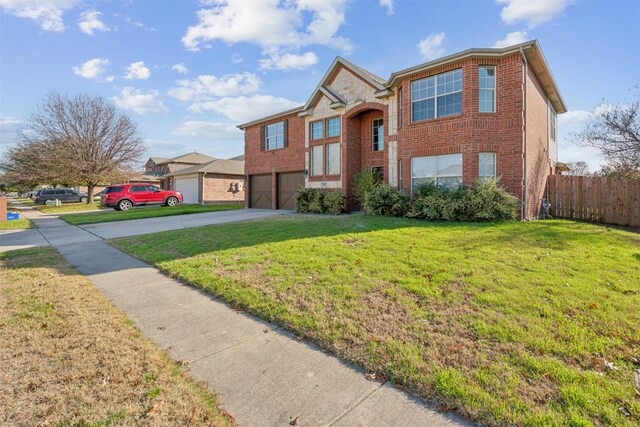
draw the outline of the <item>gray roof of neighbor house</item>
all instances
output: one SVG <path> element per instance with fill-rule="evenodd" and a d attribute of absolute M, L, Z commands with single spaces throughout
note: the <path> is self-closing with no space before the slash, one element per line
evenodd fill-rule
<path fill-rule="evenodd" d="M 567 107 L 555 81 L 537 40 L 533 40 L 502 48 L 473 48 L 395 72 L 390 75 L 389 79 L 385 80 L 339 56 L 335 59 L 313 92 L 304 106 L 257 119 L 236 126 L 243 130 L 249 126 L 290 114 L 297 111 L 301 114 L 308 110 L 320 92 L 328 97 L 334 104 L 344 104 L 344 100 L 330 90 L 325 84 L 332 76 L 337 67 L 341 65 L 352 70 L 366 81 L 376 88 L 376 97 L 385 97 L 391 94 L 391 88 L 398 78 L 413 74 L 466 58 L 471 57 L 482 58 L 501 57 L 519 52 L 523 54 L 532 70 L 539 80 L 557 113 L 561 114 L 567 111 Z"/>
<path fill-rule="evenodd" d="M 245 155 L 243 154 L 238 156 L 237 156 L 227 159 L 230 160 L 240 160 L 244 161 L 245 159 Z"/>
<path fill-rule="evenodd" d="M 149 160 L 156 164 L 161 163 L 169 159 L 166 158 L 160 157 L 150 157 Z"/>
<path fill-rule="evenodd" d="M 215 160 L 215 158 L 204 154 L 198 153 L 194 151 L 194 152 L 189 153 L 172 158 L 164 160 L 160 162 L 155 163 L 159 165 L 161 164 L 180 163 L 201 164 Z"/>
<path fill-rule="evenodd" d="M 244 160 L 235 160 L 215 159 L 215 160 L 202 164 L 182 169 L 178 171 L 167 174 L 164 176 L 176 176 L 200 173 L 209 173 L 229 175 L 244 175 Z"/>

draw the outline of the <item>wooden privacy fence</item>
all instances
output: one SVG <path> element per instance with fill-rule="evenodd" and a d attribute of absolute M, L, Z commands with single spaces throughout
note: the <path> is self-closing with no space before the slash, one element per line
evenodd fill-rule
<path fill-rule="evenodd" d="M 548 182 L 548 200 L 551 205 L 550 209 L 551 215 L 555 217 L 575 219 L 627 226 L 640 226 L 640 180 L 615 179 L 604 177 L 574 176 L 550 175 Z"/>

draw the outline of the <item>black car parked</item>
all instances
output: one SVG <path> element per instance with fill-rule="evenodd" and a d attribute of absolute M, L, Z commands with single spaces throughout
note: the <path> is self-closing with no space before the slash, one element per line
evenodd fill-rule
<path fill-rule="evenodd" d="M 37 204 L 45 204 L 47 200 L 59 200 L 64 203 L 65 202 L 79 202 L 86 203 L 88 199 L 87 193 L 80 193 L 72 189 L 66 188 L 59 188 L 57 189 L 46 189 L 39 191 L 39 194 L 34 195 L 34 202 Z"/>

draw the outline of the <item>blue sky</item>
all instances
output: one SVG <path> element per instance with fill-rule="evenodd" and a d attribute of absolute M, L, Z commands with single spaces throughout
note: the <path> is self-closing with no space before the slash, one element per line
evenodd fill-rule
<path fill-rule="evenodd" d="M 640 54 L 637 46 L 640 39 L 640 1 L 519 0 L 433 1 L 371 0 L 205 0 L 201 1 L 155 0 L 119 1 L 49 0 L 0 0 L 0 151 L 15 143 L 28 115 L 48 92 L 100 95 L 112 101 L 136 121 L 149 146 L 148 155 L 170 157 L 194 150 L 220 158 L 232 157 L 243 152 L 243 133 L 235 128 L 238 123 L 303 104 L 337 54 L 387 79 L 391 72 L 472 47 L 494 47 L 538 39 L 570 111 L 560 118 L 560 161 L 587 160 L 594 171 L 600 164 L 598 153 L 567 143 L 567 133 L 579 130 L 594 109 L 605 101 L 615 103 L 629 100 L 631 86 L 640 83 Z"/>

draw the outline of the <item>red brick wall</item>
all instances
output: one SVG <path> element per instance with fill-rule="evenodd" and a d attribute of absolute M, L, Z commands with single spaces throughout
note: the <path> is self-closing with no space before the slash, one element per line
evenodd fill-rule
<path fill-rule="evenodd" d="M 398 130 L 398 159 L 403 160 L 403 187 L 409 191 L 411 184 L 411 157 L 462 153 L 463 161 L 463 180 L 465 184 L 472 184 L 478 179 L 478 152 L 496 152 L 497 175 L 502 176 L 502 184 L 511 192 L 521 198 L 522 190 L 522 149 L 523 145 L 522 114 L 523 103 L 522 82 L 522 60 L 518 54 L 499 59 L 469 59 L 450 64 L 405 78 L 399 83 L 403 88 L 403 122 Z M 463 75 L 463 102 L 461 114 L 411 123 L 411 81 L 453 70 L 462 67 Z M 496 113 L 478 113 L 478 69 L 479 65 L 496 65 Z"/>
<path fill-rule="evenodd" d="M 212 174 L 207 173 L 206 176 L 204 174 L 200 174 L 199 182 L 202 184 L 202 180 L 204 179 L 204 192 L 203 203 L 220 202 L 235 202 L 244 201 L 245 197 L 244 190 L 235 191 L 235 184 L 238 184 L 238 189 L 243 188 L 244 185 L 243 176 L 230 175 Z M 230 191 L 231 185 L 234 184 L 234 191 Z"/>
<path fill-rule="evenodd" d="M 535 75 L 529 70 L 527 82 L 526 140 L 526 171 L 527 205 L 525 219 L 539 218 L 541 211 L 541 200 L 545 195 L 547 178 L 551 171 L 551 165 L 548 159 L 548 107 L 546 95 Z"/>
<path fill-rule="evenodd" d="M 304 142 L 305 134 L 305 122 L 303 117 L 299 117 L 296 113 L 247 127 L 245 131 L 245 175 L 272 174 L 272 199 L 273 203 L 272 208 L 276 209 L 277 196 L 276 191 L 276 172 L 286 172 L 303 171 L 305 167 L 305 146 Z M 260 151 L 260 127 L 281 121 L 288 118 L 288 148 L 265 151 Z M 245 206 L 249 208 L 250 180 L 247 178 L 245 193 Z"/>

